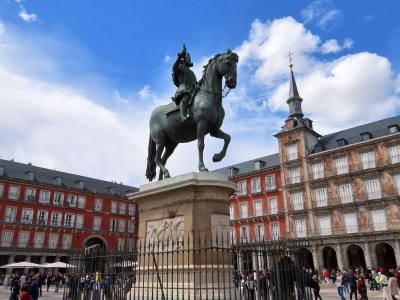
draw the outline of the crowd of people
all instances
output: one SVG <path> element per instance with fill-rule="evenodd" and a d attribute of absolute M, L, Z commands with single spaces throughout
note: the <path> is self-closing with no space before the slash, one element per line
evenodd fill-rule
<path fill-rule="evenodd" d="M 345 295 L 348 294 L 350 300 L 368 300 L 368 290 L 373 291 L 374 290 L 382 292 L 383 300 L 394 300 L 399 295 L 400 285 L 400 266 L 397 270 L 393 269 L 385 270 L 382 268 L 371 268 L 369 267 L 365 269 L 361 267 L 357 268 L 354 267 L 342 270 L 329 270 L 324 267 L 322 274 L 325 284 L 333 284 L 336 286 L 340 300 L 345 300 Z"/>

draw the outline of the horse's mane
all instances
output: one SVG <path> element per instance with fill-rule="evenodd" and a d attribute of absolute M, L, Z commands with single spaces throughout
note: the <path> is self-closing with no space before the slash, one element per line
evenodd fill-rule
<path fill-rule="evenodd" d="M 202 67 L 204 68 L 203 71 L 202 77 L 198 82 L 198 86 L 201 86 L 202 82 L 203 82 L 208 68 L 210 64 L 218 59 L 223 57 L 226 56 L 233 56 L 234 59 L 236 63 L 239 61 L 239 56 L 234 52 L 229 49 L 228 49 L 226 53 L 219 53 L 215 55 L 210 59 L 209 60 L 207 64 Z"/>

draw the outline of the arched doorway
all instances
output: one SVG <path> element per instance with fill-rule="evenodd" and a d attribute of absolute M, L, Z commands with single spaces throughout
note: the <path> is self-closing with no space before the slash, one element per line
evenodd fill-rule
<path fill-rule="evenodd" d="M 306 248 L 299 248 L 297 252 L 296 251 L 295 262 L 296 266 L 300 267 L 301 268 L 310 268 L 314 269 L 314 265 L 313 258 L 312 254 L 310 250 Z"/>
<path fill-rule="evenodd" d="M 100 238 L 96 237 L 91 237 L 93 238 L 89 238 L 85 243 L 84 247 L 87 248 L 97 245 L 101 248 L 105 250 L 106 249 L 106 245 L 104 241 Z"/>
<path fill-rule="evenodd" d="M 394 270 L 397 266 L 397 264 L 393 247 L 390 244 L 386 243 L 380 243 L 376 245 L 375 250 L 376 255 L 378 264 L 377 267 L 380 267 L 385 269 L 386 270 L 393 268 Z"/>
<path fill-rule="evenodd" d="M 332 247 L 328 246 L 323 249 L 323 263 L 324 263 L 323 267 L 327 268 L 328 270 L 337 269 L 338 269 L 338 264 L 337 259 L 336 252 Z"/>
<path fill-rule="evenodd" d="M 363 250 L 360 246 L 353 244 L 347 248 L 348 267 L 356 267 L 356 268 L 361 266 L 364 268 L 366 267 L 364 251 Z"/>

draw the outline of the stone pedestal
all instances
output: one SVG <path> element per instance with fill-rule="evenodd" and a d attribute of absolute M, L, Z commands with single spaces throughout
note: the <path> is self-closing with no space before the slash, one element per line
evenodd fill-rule
<path fill-rule="evenodd" d="M 220 174 L 208 173 L 190 173 L 160 181 L 140 186 L 140 191 L 131 195 L 130 199 L 138 203 L 139 215 L 137 274 L 137 296 L 145 296 L 150 294 L 164 296 L 169 299 L 176 299 L 192 297 L 205 298 L 211 296 L 220 295 L 220 299 L 231 299 L 234 288 L 232 281 L 232 271 L 229 241 L 229 196 L 236 190 L 236 185 L 223 179 Z"/>

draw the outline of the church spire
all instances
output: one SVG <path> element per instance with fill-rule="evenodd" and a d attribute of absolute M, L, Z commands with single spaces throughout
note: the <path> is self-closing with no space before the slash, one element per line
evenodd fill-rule
<path fill-rule="evenodd" d="M 293 64 L 290 64 L 291 73 L 290 82 L 290 86 L 289 97 L 286 102 L 289 106 L 289 118 L 303 118 L 304 115 L 301 108 L 301 103 L 303 100 L 299 95 L 294 75 L 293 70 Z"/>

